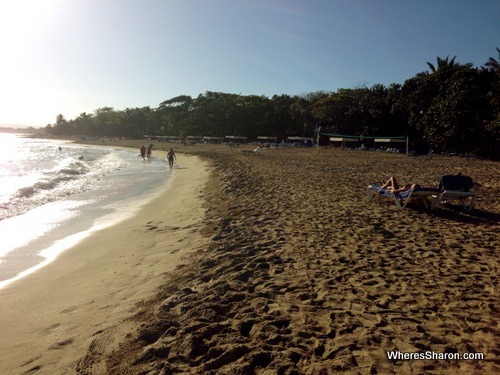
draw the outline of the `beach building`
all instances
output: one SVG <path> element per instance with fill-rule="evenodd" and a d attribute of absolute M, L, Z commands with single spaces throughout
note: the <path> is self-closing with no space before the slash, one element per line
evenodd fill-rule
<path fill-rule="evenodd" d="M 401 149 L 405 149 L 404 144 L 408 142 L 406 137 L 397 137 L 391 138 L 393 137 L 389 138 L 375 138 L 374 140 L 375 148 L 377 148 L 377 144 L 386 150 L 394 152 L 399 152 L 403 150 Z"/>
<path fill-rule="evenodd" d="M 229 136 L 225 136 L 225 139 L 229 141 L 231 143 L 242 143 L 247 141 L 247 137 L 243 136 L 237 136 L 231 135 Z"/>
<path fill-rule="evenodd" d="M 185 138 L 185 142 L 189 143 L 187 144 L 192 144 L 199 143 L 203 141 L 203 136 L 188 136 L 186 137 Z"/>
<path fill-rule="evenodd" d="M 408 136 L 388 136 L 384 137 L 380 136 L 369 136 L 361 135 L 357 136 L 353 135 L 344 135 L 338 134 L 322 133 L 321 136 L 328 136 L 329 138 L 330 145 L 339 145 L 343 148 L 347 146 L 352 148 L 356 147 L 360 149 L 364 149 L 373 150 L 380 149 L 393 152 L 401 152 L 406 149 L 408 155 L 409 141 Z"/>
<path fill-rule="evenodd" d="M 220 143 L 222 142 L 224 138 L 223 137 L 205 136 L 203 138 L 203 142 L 206 143 Z"/>
<path fill-rule="evenodd" d="M 257 139 L 258 141 L 265 142 L 277 142 L 278 138 L 273 136 L 258 136 Z"/>
<path fill-rule="evenodd" d="M 304 146 L 312 146 L 314 143 L 314 138 L 312 137 L 291 136 L 290 136 L 288 137 L 287 138 L 287 142 L 297 144 L 295 145 Z"/>
<path fill-rule="evenodd" d="M 182 139 L 180 136 L 160 136 L 159 139 L 162 142 L 169 142 L 180 143 Z"/>
<path fill-rule="evenodd" d="M 342 149 L 346 147 L 346 145 L 350 145 L 347 147 L 357 147 L 360 142 L 359 138 L 357 137 L 330 137 L 329 139 L 330 145 L 337 146 L 339 145 Z"/>

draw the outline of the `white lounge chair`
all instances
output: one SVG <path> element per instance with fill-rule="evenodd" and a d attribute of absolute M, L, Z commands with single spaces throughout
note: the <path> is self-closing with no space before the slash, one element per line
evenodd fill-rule
<path fill-rule="evenodd" d="M 474 186 L 472 178 L 468 176 L 456 175 L 446 175 L 441 178 L 438 189 L 438 193 L 433 195 L 431 209 L 435 209 L 439 206 L 441 202 L 448 201 L 459 201 L 466 211 L 471 211 L 475 205 L 477 197 L 474 192 L 470 191 Z"/>
<path fill-rule="evenodd" d="M 260 151 L 260 147 L 255 148 L 253 151 L 242 150 L 242 153 L 249 154 L 258 154 Z"/>

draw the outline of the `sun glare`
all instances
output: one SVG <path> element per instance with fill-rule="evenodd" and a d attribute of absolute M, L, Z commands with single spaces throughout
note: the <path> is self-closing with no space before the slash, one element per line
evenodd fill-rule
<path fill-rule="evenodd" d="M 62 0 L 18 0 L 16 1 L 2 1 L 0 4 L 0 40 L 3 46 L 9 48 L 15 48 L 22 49 L 18 42 L 26 42 L 43 28 L 47 23 L 51 21 L 58 4 Z"/>
<path fill-rule="evenodd" d="M 2 57 L 0 61 L 0 101 L 2 105 L 0 112 L 0 123 L 10 123 L 19 124 L 27 121 L 26 111 L 42 108 L 51 98 L 43 88 L 43 78 L 38 70 L 36 52 L 41 47 L 37 45 L 41 36 L 52 21 L 58 6 L 62 0 L 19 0 L 17 1 L 1 1 L 0 6 L 0 45 L 2 49 Z"/>

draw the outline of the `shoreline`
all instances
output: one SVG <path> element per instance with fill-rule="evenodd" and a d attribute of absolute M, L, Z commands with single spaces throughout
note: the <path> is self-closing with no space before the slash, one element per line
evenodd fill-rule
<path fill-rule="evenodd" d="M 60 255 L 54 262 L 0 290 L 0 347 L 0 373 L 23 373 L 32 369 L 43 375 L 75 370 L 76 364 L 92 343 L 94 333 L 101 331 L 110 331 L 119 323 L 128 319 L 137 311 L 142 301 L 152 295 L 163 282 L 165 275 L 187 260 L 194 249 L 202 245 L 205 240 L 197 232 L 204 214 L 200 193 L 208 177 L 207 164 L 192 156 L 182 156 L 182 169 L 174 170 L 173 179 L 157 197 L 142 207 L 136 215 L 117 224 L 95 232 Z M 165 217 L 166 212 L 172 216 L 172 221 Z"/>
<path fill-rule="evenodd" d="M 1 228 L 11 234 L 7 239 L 11 238 L 13 244 L 17 240 L 25 240 L 21 245 L 15 246 L 3 256 L 0 266 L 0 289 L 42 268 L 56 259 L 59 254 L 72 247 L 95 232 L 118 223 L 134 216 L 136 211 L 149 201 L 155 198 L 171 181 L 170 172 L 165 166 L 165 171 L 160 175 L 166 180 L 154 184 L 140 192 L 129 193 L 129 189 L 123 189 L 112 198 L 99 199 L 92 203 L 93 192 L 82 192 L 64 197 L 34 208 L 18 216 L 10 217 L 7 225 Z M 159 152 L 155 159 L 165 164 L 166 152 Z M 31 223 L 31 230 L 29 234 L 17 229 L 23 227 L 25 223 Z M 50 225 L 40 220 L 37 226 L 37 217 L 44 217 L 53 219 Z M 60 212 L 50 207 L 54 203 L 67 207 Z M 136 150 L 119 147 L 133 155 Z M 72 210 L 79 211 L 77 215 L 70 214 Z M 63 221 L 59 221 L 59 217 L 70 217 Z M 38 213 L 45 208 L 45 214 Z M 40 232 L 35 230 L 41 227 Z M 100 190 L 97 194 L 101 194 Z"/>

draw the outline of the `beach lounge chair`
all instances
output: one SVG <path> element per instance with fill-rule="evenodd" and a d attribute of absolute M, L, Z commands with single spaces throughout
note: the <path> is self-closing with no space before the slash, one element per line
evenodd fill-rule
<path fill-rule="evenodd" d="M 411 189 L 397 193 L 397 198 L 396 203 L 399 208 L 405 208 L 408 203 L 412 201 L 421 202 L 426 208 L 430 208 L 429 203 L 431 203 L 432 198 L 438 191 L 438 189 L 433 188 L 417 186 Z"/>
<path fill-rule="evenodd" d="M 474 186 L 472 178 L 468 176 L 456 175 L 446 175 L 442 177 L 438 187 L 438 193 L 434 195 L 432 200 L 431 209 L 435 209 L 439 206 L 441 202 L 448 201 L 459 201 L 466 211 L 471 211 L 475 205 L 476 201 L 476 194 L 470 191 Z"/>
<path fill-rule="evenodd" d="M 408 190 L 403 191 L 398 193 L 395 193 L 390 190 L 381 188 L 380 185 L 372 184 L 367 187 L 368 196 L 370 200 L 374 199 L 378 196 L 385 196 L 394 199 L 397 207 L 399 209 L 405 208 L 409 202 L 413 201 L 417 201 L 423 204 L 427 208 L 429 208 L 428 200 L 429 201 L 439 192 L 438 189 L 432 188 L 428 188 L 416 186 Z"/>
<path fill-rule="evenodd" d="M 258 154 L 260 150 L 260 147 L 255 148 L 253 151 L 242 150 L 242 153 L 249 154 Z"/>

